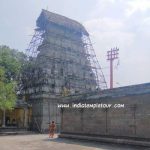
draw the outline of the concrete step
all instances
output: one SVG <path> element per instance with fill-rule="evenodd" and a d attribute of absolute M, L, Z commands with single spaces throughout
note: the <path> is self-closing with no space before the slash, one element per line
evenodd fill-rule
<path fill-rule="evenodd" d="M 136 140 L 131 138 L 112 138 L 108 137 L 92 136 L 81 135 L 67 134 L 60 134 L 59 137 L 62 138 L 69 138 L 76 139 L 89 140 L 94 141 L 107 142 L 111 143 L 124 144 L 138 146 L 143 146 L 150 147 L 150 141 L 143 140 L 137 139 Z"/>
<path fill-rule="evenodd" d="M 28 129 L 27 128 L 23 128 L 11 127 L 1 127 L 0 130 L 0 134 L 1 132 L 5 132 L 18 131 L 27 131 Z"/>
<path fill-rule="evenodd" d="M 22 128 L 10 127 L 6 127 L 4 128 L 0 128 L 0 136 L 5 135 L 25 135 L 32 134 L 36 134 L 36 132 L 30 131 L 29 132 L 27 128 Z"/>
<path fill-rule="evenodd" d="M 11 132 L 0 132 L 0 136 L 13 135 L 26 135 L 33 134 L 37 134 L 37 133 L 30 131 L 13 131 Z"/>

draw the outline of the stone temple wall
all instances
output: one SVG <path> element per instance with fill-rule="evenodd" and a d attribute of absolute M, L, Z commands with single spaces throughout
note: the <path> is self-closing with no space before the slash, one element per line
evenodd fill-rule
<path fill-rule="evenodd" d="M 32 123 L 30 128 L 33 130 L 35 130 L 39 132 L 43 133 L 48 131 L 50 121 L 55 121 L 55 122 L 57 126 L 57 132 L 61 131 L 60 130 L 60 111 L 58 107 L 57 108 L 57 104 L 60 99 L 57 98 L 59 97 L 51 96 L 47 97 L 43 95 L 43 97 L 40 96 L 40 99 L 37 99 L 31 102 L 32 106 Z"/>
<path fill-rule="evenodd" d="M 115 103 L 116 104 L 124 104 L 124 108 L 113 108 L 115 107 L 107 108 L 94 108 L 96 109 L 90 108 L 63 108 L 61 111 L 61 117 L 62 121 L 61 130 L 61 135 L 65 134 L 68 135 L 87 135 L 88 137 L 93 136 L 97 136 L 120 137 L 125 137 L 145 139 L 150 139 L 150 83 L 138 85 L 123 87 L 110 90 L 105 90 L 100 93 L 90 93 L 86 96 L 82 95 L 78 97 L 69 97 L 64 99 L 64 103 L 69 103 L 71 100 L 70 105 L 73 103 L 80 104 L 78 103 L 96 104 L 94 103 L 112 104 L 113 107 Z"/>

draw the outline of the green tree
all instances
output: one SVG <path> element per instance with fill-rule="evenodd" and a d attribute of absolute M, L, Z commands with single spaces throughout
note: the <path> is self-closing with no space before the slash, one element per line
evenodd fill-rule
<path fill-rule="evenodd" d="M 3 112 L 3 128 L 5 125 L 5 111 L 8 110 L 12 109 L 15 106 L 17 98 L 16 91 L 19 86 L 19 77 L 22 69 L 26 62 L 27 58 L 25 54 L 16 50 L 10 48 L 6 46 L 0 46 L 0 108 Z"/>
<path fill-rule="evenodd" d="M 5 70 L 5 75 L 7 80 L 18 80 L 17 78 L 20 73 L 20 72 L 27 61 L 27 59 L 26 55 L 22 52 L 20 52 L 14 49 L 10 49 L 9 47 L 5 46 L 0 46 L 0 66 L 4 68 Z"/>
<path fill-rule="evenodd" d="M 7 81 L 5 77 L 5 72 L 3 68 L 0 68 L 0 108 L 3 112 L 3 127 L 5 127 L 5 111 L 8 109 L 12 109 L 13 106 L 15 106 L 16 98 L 15 86 L 15 82 L 14 81 L 6 82 Z"/>

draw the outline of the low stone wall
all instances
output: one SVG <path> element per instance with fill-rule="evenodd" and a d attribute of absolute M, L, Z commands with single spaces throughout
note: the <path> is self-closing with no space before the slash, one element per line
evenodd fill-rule
<path fill-rule="evenodd" d="M 131 86 L 102 91 L 101 93 L 95 93 L 91 95 L 85 96 L 66 98 L 64 100 L 65 103 L 67 103 L 71 100 L 69 108 L 62 108 L 61 113 L 61 135 L 66 134 L 70 135 L 72 134 L 76 135 L 97 136 L 113 137 L 128 138 L 150 140 L 150 83 L 146 84 Z M 71 108 L 72 104 L 77 104 L 82 105 L 79 103 L 86 104 L 111 104 L 111 108 Z M 116 108 L 114 107 L 119 106 Z"/>

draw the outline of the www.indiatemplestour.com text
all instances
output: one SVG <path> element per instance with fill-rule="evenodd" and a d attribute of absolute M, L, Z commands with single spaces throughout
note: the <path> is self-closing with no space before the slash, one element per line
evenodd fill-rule
<path fill-rule="evenodd" d="M 88 104 L 90 103 L 70 103 L 72 104 L 68 103 L 70 104 L 57 104 L 57 107 L 60 108 L 94 108 L 92 109 L 99 108 L 123 108 L 126 106 L 123 104 L 112 104 L 98 103 Z"/>

